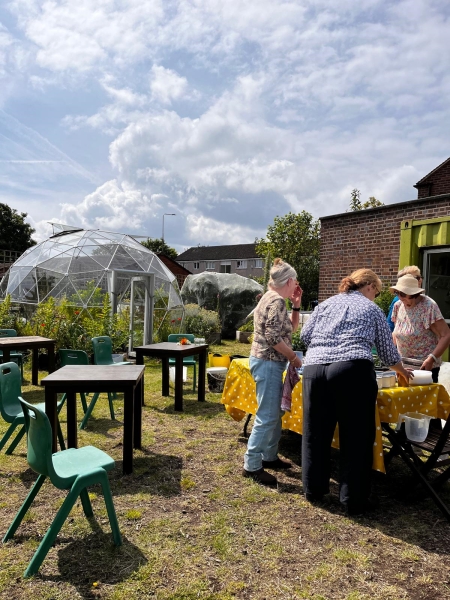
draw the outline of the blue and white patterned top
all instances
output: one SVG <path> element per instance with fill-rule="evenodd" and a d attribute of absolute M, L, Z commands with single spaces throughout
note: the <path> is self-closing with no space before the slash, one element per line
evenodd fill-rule
<path fill-rule="evenodd" d="M 356 290 L 336 295 L 319 304 L 303 327 L 301 337 L 308 349 L 303 364 L 306 365 L 331 363 L 359 359 L 373 360 L 371 350 L 374 345 L 382 362 L 390 367 L 400 361 L 400 356 L 393 342 L 391 332 L 383 312 L 376 304 Z"/>

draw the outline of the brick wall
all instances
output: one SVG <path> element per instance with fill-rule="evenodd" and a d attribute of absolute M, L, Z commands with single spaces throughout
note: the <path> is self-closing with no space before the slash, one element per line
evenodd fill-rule
<path fill-rule="evenodd" d="M 358 268 L 369 268 L 375 271 L 384 282 L 395 283 L 399 264 L 400 228 L 401 222 L 408 219 L 423 220 L 446 216 L 450 216 L 450 194 L 399 203 L 378 208 L 340 214 L 321 218 L 321 246 L 320 257 L 319 302 L 336 293 L 339 283 L 342 278 Z"/>
<path fill-rule="evenodd" d="M 433 172 L 422 181 L 424 182 L 416 184 L 418 191 L 418 197 L 419 199 L 431 196 L 435 196 L 450 193 L 450 161 L 446 161 L 443 165 L 439 167 Z"/>

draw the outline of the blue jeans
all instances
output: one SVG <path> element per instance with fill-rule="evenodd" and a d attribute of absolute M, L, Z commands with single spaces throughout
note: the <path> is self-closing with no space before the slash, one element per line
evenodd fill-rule
<path fill-rule="evenodd" d="M 268 361 L 250 356 L 250 371 L 256 383 L 256 393 L 258 406 L 252 431 L 248 441 L 247 451 L 244 457 L 244 468 L 248 471 L 256 471 L 262 468 L 262 460 L 269 461 L 277 460 L 278 445 L 281 435 L 281 419 L 282 413 L 281 409 L 282 381 L 282 375 L 286 367 L 286 362 Z"/>

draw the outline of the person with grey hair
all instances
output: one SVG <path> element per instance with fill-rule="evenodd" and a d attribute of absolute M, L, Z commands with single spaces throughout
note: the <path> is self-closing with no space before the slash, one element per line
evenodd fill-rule
<path fill-rule="evenodd" d="M 295 268 L 278 258 L 274 262 L 270 272 L 269 289 L 261 298 L 254 312 L 254 336 L 250 356 L 250 370 L 256 384 L 256 392 L 258 407 L 244 459 L 243 477 L 248 477 L 263 485 L 277 485 L 277 478 L 263 469 L 289 469 L 292 465 L 278 457 L 278 445 L 281 434 L 281 420 L 282 376 L 288 361 L 295 367 L 301 367 L 302 363 L 292 348 L 291 335 L 298 327 L 302 291 L 298 283 Z M 293 306 L 291 317 L 288 316 L 285 299 L 291 299 Z"/>
<path fill-rule="evenodd" d="M 421 286 L 423 281 L 419 267 L 413 265 L 403 267 L 398 273 L 397 276 L 398 279 L 403 276 L 409 274 L 413 276 L 418 282 L 418 285 Z M 394 306 L 398 300 L 399 302 L 399 298 L 396 294 L 390 305 L 387 317 L 387 321 L 390 328 L 391 332 L 394 332 L 395 324 L 392 320 L 392 315 Z"/>

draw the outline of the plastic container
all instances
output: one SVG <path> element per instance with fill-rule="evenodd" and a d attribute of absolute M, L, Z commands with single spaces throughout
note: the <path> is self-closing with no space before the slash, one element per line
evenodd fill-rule
<path fill-rule="evenodd" d="M 223 391 L 224 385 L 228 370 L 226 367 L 211 367 L 206 369 L 208 386 L 209 391 L 213 393 L 222 393 Z"/>
<path fill-rule="evenodd" d="M 432 373 L 431 371 L 421 370 L 413 370 L 413 375 L 414 375 L 413 379 L 410 380 L 410 385 L 424 385 L 431 384 L 433 383 L 432 378 Z"/>
<path fill-rule="evenodd" d="M 217 353 L 213 353 L 215 354 L 209 355 L 210 357 L 209 361 L 210 367 L 224 367 L 228 369 L 230 365 L 230 356 L 228 355 L 224 355 Z"/>
<path fill-rule="evenodd" d="M 390 386 L 391 377 L 389 373 L 390 372 L 386 372 L 382 374 L 382 387 L 385 388 L 389 388 Z"/>
<path fill-rule="evenodd" d="M 114 363 L 119 363 L 124 362 L 124 358 L 123 354 L 112 354 L 112 359 Z"/>
<path fill-rule="evenodd" d="M 384 374 L 386 375 L 388 374 L 390 378 L 389 381 L 389 386 L 387 387 L 391 387 L 391 388 L 396 386 L 396 375 L 395 371 L 389 371 Z"/>
<path fill-rule="evenodd" d="M 172 366 L 174 367 L 169 367 L 169 378 L 172 383 L 175 383 L 175 373 L 176 367 Z M 187 367 L 183 366 L 183 382 L 186 382 L 187 380 Z"/>
<path fill-rule="evenodd" d="M 380 373 L 380 375 L 377 375 L 376 377 L 378 389 L 382 389 L 383 387 L 383 377 Z"/>
<path fill-rule="evenodd" d="M 397 430 L 399 430 L 402 422 L 405 422 L 405 432 L 408 439 L 415 442 L 422 442 L 427 438 L 429 427 L 429 423 L 432 417 L 414 412 L 409 412 L 404 414 L 400 414 L 397 426 Z"/>

